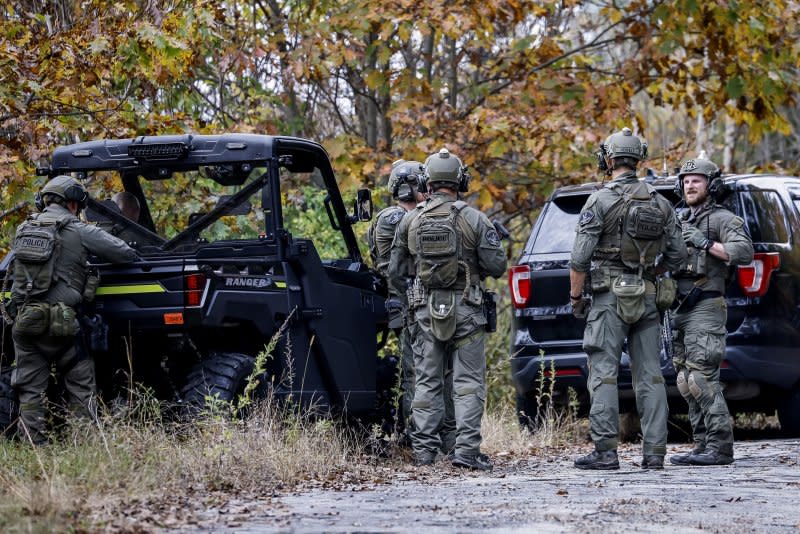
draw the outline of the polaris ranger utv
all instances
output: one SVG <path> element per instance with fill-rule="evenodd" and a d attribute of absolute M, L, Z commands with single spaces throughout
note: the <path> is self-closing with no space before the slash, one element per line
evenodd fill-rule
<path fill-rule="evenodd" d="M 387 290 L 384 279 L 364 264 L 351 224 L 371 219 L 372 202 L 369 190 L 359 190 L 352 215 L 345 207 L 327 153 L 319 144 L 298 138 L 241 134 L 143 137 L 89 142 L 56 148 L 49 166 L 37 172 L 50 177 L 67 173 L 77 177 L 92 192 L 112 186 L 134 194 L 141 208 L 137 222 L 126 218 L 112 201 L 91 198 L 85 215 L 136 247 L 141 260 L 127 265 L 96 264 L 101 280 L 94 302 L 83 311 L 92 320 L 84 320 L 83 343 L 96 362 L 98 390 L 106 401 L 121 395 L 131 383 L 146 384 L 160 398 L 200 407 L 210 395 L 230 401 L 243 391 L 256 357 L 283 326 L 284 330 L 268 362 L 262 386 L 272 381 L 275 394 L 326 412 L 372 421 L 386 414 L 395 375 L 392 358 L 378 359 L 378 351 L 387 337 L 387 320 L 384 306 Z M 318 249 L 339 251 L 335 258 L 321 258 L 312 236 L 297 235 L 285 222 L 288 185 L 306 185 L 305 191 L 318 192 L 331 227 L 323 234 L 334 237 Z M 0 425 L 8 425 L 14 405 L 8 382 L 13 355 L 10 328 L 6 326 L 2 356 L 3 380 L 0 391 Z M 8 257 L 0 265 L 0 281 L 11 263 Z"/>

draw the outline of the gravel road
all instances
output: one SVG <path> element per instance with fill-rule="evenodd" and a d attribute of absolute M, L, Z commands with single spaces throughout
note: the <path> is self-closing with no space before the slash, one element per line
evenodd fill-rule
<path fill-rule="evenodd" d="M 638 446 L 628 444 L 620 449 L 621 470 L 614 472 L 584 472 L 572 468 L 572 456 L 555 455 L 500 461 L 490 474 L 466 473 L 443 464 L 430 468 L 405 468 L 392 471 L 382 480 L 338 489 L 314 489 L 275 498 L 268 503 L 246 503 L 247 515 L 219 517 L 214 532 L 377 532 L 422 531 L 428 533 L 457 531 L 532 532 L 783 532 L 800 530 L 800 440 L 737 442 L 735 464 L 722 467 L 669 467 L 659 472 L 642 471 L 639 466 L 640 454 Z M 669 447 L 669 454 L 686 450 L 687 445 Z"/>

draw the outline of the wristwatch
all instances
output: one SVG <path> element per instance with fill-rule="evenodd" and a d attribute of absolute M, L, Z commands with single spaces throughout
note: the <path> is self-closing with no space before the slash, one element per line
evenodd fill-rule
<path fill-rule="evenodd" d="M 579 300 L 583 297 L 581 295 L 577 296 L 574 296 L 570 294 L 569 296 L 570 300 Z"/>
<path fill-rule="evenodd" d="M 708 251 L 714 244 L 716 242 L 710 239 L 706 239 L 706 240 L 702 246 L 703 250 Z"/>

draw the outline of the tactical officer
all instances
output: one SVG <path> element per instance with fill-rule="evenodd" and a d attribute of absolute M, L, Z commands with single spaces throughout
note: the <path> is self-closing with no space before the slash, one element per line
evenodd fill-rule
<path fill-rule="evenodd" d="M 627 337 L 636 399 L 643 432 L 643 460 L 641 466 L 646 469 L 662 469 L 666 449 L 668 412 L 664 382 L 660 367 L 660 314 L 674 298 L 674 284 L 671 297 L 658 299 L 667 303 L 660 311 L 656 305 L 656 256 L 663 253 L 658 272 L 678 270 L 686 258 L 686 250 L 672 205 L 648 184 L 636 178 L 637 163 L 646 158 L 647 146 L 628 127 L 606 138 L 598 153 L 598 167 L 613 179 L 589 197 L 580 213 L 570 265 L 570 302 L 576 317 L 585 317 L 589 302 L 582 293 L 590 268 L 591 307 L 588 312 L 582 347 L 588 355 L 589 372 L 588 385 L 591 400 L 590 429 L 595 448 L 593 452 L 574 461 L 579 469 L 619 469 L 617 451 L 619 424 L 617 377 L 623 343 Z"/>
<path fill-rule="evenodd" d="M 427 194 L 420 191 L 419 185 L 423 177 L 423 164 L 416 161 L 397 160 L 393 165 L 388 182 L 388 189 L 397 204 L 383 209 L 376 216 L 368 231 L 367 236 L 371 258 L 377 270 L 388 279 L 388 268 L 392 244 L 397 226 L 404 215 L 426 199 Z M 416 323 L 407 311 L 407 298 L 405 289 L 413 279 L 413 263 L 409 261 L 406 267 L 407 279 L 403 292 L 390 286 L 390 299 L 387 305 L 390 317 L 389 325 L 399 337 L 401 350 L 401 383 L 400 416 L 407 435 L 410 439 L 411 407 L 414 391 L 414 359 L 411 345 L 415 335 Z M 447 374 L 445 398 L 446 415 L 441 432 L 442 450 L 446 453 L 452 450 L 455 444 L 455 423 L 452 399 L 452 370 L 448 369 Z"/>
<path fill-rule="evenodd" d="M 456 432 L 456 442 L 452 462 L 454 466 L 485 470 L 493 468 L 489 458 L 480 452 L 481 437 L 480 428 L 485 398 L 485 362 L 484 346 L 487 318 L 484 309 L 495 304 L 483 290 L 482 281 L 488 276 L 499 278 L 506 270 L 506 257 L 498 233 L 485 215 L 458 199 L 458 193 L 468 191 L 469 177 L 459 158 L 443 149 L 427 158 L 425 165 L 425 187 L 432 193 L 425 203 L 405 215 L 399 224 L 392 247 L 389 267 L 390 281 L 398 291 L 405 290 L 406 266 L 410 259 L 414 266 L 414 282 L 409 291 L 409 305 L 418 324 L 417 334 L 413 342 L 416 382 L 412 413 L 413 423 L 413 446 L 417 465 L 433 464 L 441 445 L 439 430 L 445 417 L 444 377 L 447 361 L 452 361 Z"/>
<path fill-rule="evenodd" d="M 18 227 L 13 246 L 14 254 L 12 300 L 17 311 L 12 330 L 16 359 L 11 383 L 19 395 L 22 430 L 36 444 L 45 443 L 45 396 L 52 362 L 63 377 L 70 408 L 80 414 L 93 416 L 95 407 L 93 400 L 95 385 L 93 360 L 76 348 L 76 337 L 80 329 L 75 310 L 85 298 L 92 298 L 97 280 L 87 280 L 87 261 L 90 253 L 114 264 L 136 260 L 136 253 L 122 241 L 94 226 L 81 222 L 77 217 L 87 203 L 88 193 L 78 181 L 68 176 L 56 176 L 45 185 L 36 198 L 36 205 L 43 212 L 32 216 Z"/>
<path fill-rule="evenodd" d="M 688 404 L 695 447 L 690 453 L 672 456 L 669 462 L 679 465 L 725 465 L 733 462 L 733 436 L 731 420 L 719 381 L 720 367 L 725 351 L 727 310 L 724 293 L 731 266 L 748 264 L 753 258 L 753 247 L 742 219 L 716 203 L 714 197 L 723 190 L 719 167 L 704 157 L 684 161 L 678 176 L 678 184 L 689 209 L 681 214 L 682 233 L 689 252 L 688 262 L 677 276 L 679 298 L 674 320 L 674 363 L 677 374 L 677 387 Z"/>

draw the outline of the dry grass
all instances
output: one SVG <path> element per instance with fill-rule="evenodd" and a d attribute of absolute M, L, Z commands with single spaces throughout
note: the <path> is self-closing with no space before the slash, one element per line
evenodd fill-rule
<path fill-rule="evenodd" d="M 537 450 L 553 448 L 560 448 L 584 442 L 588 439 L 588 427 L 585 419 L 579 419 L 570 411 L 558 412 L 552 408 L 546 411 L 538 428 L 532 432 L 520 426 L 516 413 L 508 408 L 500 408 L 487 413 L 482 421 L 483 451 L 490 455 L 513 456 L 528 454 Z"/>
<path fill-rule="evenodd" d="M 268 404 L 257 406 L 245 421 L 216 416 L 182 427 L 161 423 L 159 412 L 151 401 L 145 400 L 150 417 L 144 416 L 141 404 L 125 414 L 106 414 L 95 424 L 84 421 L 72 421 L 59 442 L 38 449 L 21 442 L 0 441 L 0 531 L 27 532 L 100 528 L 122 512 L 128 515 L 138 502 L 157 507 L 180 496 L 198 495 L 198 503 L 210 493 L 268 495 L 306 480 L 335 480 L 341 472 L 367 469 L 361 459 L 362 445 L 341 426 L 330 421 L 313 418 Z M 116 525 L 125 529 L 131 525 Z"/>

